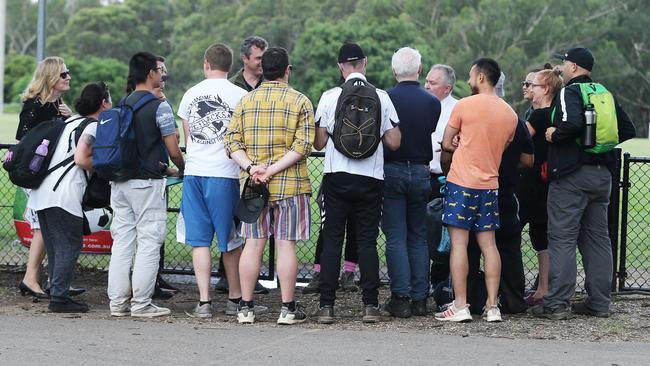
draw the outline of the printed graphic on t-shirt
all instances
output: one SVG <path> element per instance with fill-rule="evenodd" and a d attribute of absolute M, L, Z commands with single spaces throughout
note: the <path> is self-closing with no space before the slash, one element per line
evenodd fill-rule
<path fill-rule="evenodd" d="M 188 119 L 189 131 L 192 141 L 201 144 L 209 144 L 222 143 L 228 124 L 233 113 L 233 109 L 217 95 L 204 95 L 196 98 L 189 104 L 189 117 Z"/>

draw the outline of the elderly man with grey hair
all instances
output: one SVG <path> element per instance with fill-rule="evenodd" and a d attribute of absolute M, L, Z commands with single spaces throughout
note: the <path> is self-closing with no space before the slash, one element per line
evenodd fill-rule
<path fill-rule="evenodd" d="M 244 89 L 249 92 L 257 88 L 263 82 L 262 63 L 261 65 L 262 56 L 268 47 L 268 42 L 263 38 L 256 36 L 250 36 L 245 38 L 240 49 L 240 56 L 243 66 L 236 74 L 229 79 L 230 82 Z"/>
<path fill-rule="evenodd" d="M 405 47 L 395 52 L 392 58 L 392 67 L 397 83 L 388 93 L 399 117 L 402 142 L 399 148 L 384 155 L 384 195 L 382 221 L 382 229 L 386 236 L 386 257 L 390 279 L 391 297 L 385 308 L 392 316 L 404 318 L 414 315 L 426 315 L 429 284 L 429 252 L 426 235 L 426 204 L 430 191 L 429 176 L 429 163 L 432 159 L 433 151 L 430 136 L 434 131 L 440 115 L 440 102 L 424 90 L 418 81 L 422 69 L 420 53 L 416 49 Z"/>

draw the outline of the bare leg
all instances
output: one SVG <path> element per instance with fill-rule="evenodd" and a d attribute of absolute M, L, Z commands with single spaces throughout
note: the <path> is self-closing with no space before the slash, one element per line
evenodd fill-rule
<path fill-rule="evenodd" d="M 468 264 L 467 248 L 469 237 L 469 231 L 456 227 L 448 226 L 448 229 L 452 245 L 450 259 L 450 264 L 452 283 L 455 298 L 454 303 L 457 308 L 462 308 L 466 305 L 467 299 L 467 286 Z"/>
<path fill-rule="evenodd" d="M 261 239 L 246 239 L 246 243 L 243 249 L 239 263 L 239 271 L 241 292 L 243 301 L 252 301 L 253 299 L 254 288 L 258 278 L 261 265 L 261 261 L 267 238 L 263 238 Z"/>
<path fill-rule="evenodd" d="M 538 259 L 539 269 L 539 281 L 537 289 L 532 297 L 540 299 L 548 292 L 548 285 L 549 271 L 550 261 L 548 251 L 544 250 L 537 253 Z"/>
<path fill-rule="evenodd" d="M 195 275 L 198 289 L 199 289 L 200 301 L 209 301 L 210 299 L 209 289 L 210 285 L 211 265 L 211 256 L 210 247 L 192 247 L 192 257 Z"/>
<path fill-rule="evenodd" d="M 281 285 L 281 292 L 282 302 L 290 302 L 294 300 L 295 289 L 297 273 L 297 259 L 295 251 L 295 241 L 277 240 L 275 242 L 278 255 L 277 267 L 279 280 Z"/>
<path fill-rule="evenodd" d="M 494 231 L 483 231 L 481 232 L 476 232 L 476 237 L 484 258 L 484 265 L 485 279 L 488 296 L 486 305 L 489 306 L 497 305 L 497 300 L 500 281 L 501 265 L 500 255 L 496 247 L 495 235 Z"/>
<path fill-rule="evenodd" d="M 224 268 L 228 282 L 229 286 L 229 299 L 236 299 L 241 297 L 242 295 L 239 272 L 239 268 L 240 258 L 242 254 L 242 250 L 240 247 L 229 252 L 222 253 Z"/>
<path fill-rule="evenodd" d="M 44 241 L 40 230 L 34 230 L 33 237 L 31 242 L 26 270 L 23 281 L 30 289 L 36 292 L 44 292 L 39 282 L 39 276 L 42 263 L 45 256 L 45 250 Z"/>

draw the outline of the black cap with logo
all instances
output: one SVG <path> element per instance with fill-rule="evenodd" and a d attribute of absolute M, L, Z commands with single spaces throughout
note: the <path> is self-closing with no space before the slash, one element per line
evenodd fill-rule
<path fill-rule="evenodd" d="M 345 43 L 340 47 L 338 55 L 338 63 L 345 63 L 359 60 L 365 58 L 365 54 L 359 45 L 355 43 Z"/>
<path fill-rule="evenodd" d="M 569 49 L 565 54 L 556 53 L 554 56 L 559 59 L 574 62 L 579 66 L 591 72 L 593 67 L 594 62 L 594 58 L 590 51 L 587 48 L 577 47 Z"/>

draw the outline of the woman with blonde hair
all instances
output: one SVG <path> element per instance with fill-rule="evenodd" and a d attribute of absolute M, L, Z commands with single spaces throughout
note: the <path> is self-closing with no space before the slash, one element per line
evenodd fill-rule
<path fill-rule="evenodd" d="M 58 57 L 47 57 L 39 63 L 30 82 L 22 96 L 23 106 L 20 114 L 18 128 L 16 134 L 16 139 L 21 140 L 25 134 L 41 122 L 48 121 L 58 117 L 64 119 L 72 116 L 72 110 L 61 100 L 61 95 L 70 89 L 71 75 L 62 58 Z M 18 288 L 23 296 L 28 294 L 41 299 L 48 297 L 39 283 L 39 274 L 42 261 L 45 255 L 45 248 L 36 213 L 28 208 L 25 212 L 25 216 L 33 231 L 33 235 L 25 275 Z"/>
<path fill-rule="evenodd" d="M 535 292 L 526 297 L 526 301 L 529 306 L 535 306 L 543 303 L 543 297 L 548 290 L 549 257 L 547 250 L 548 245 L 547 232 L 547 217 L 546 206 L 548 191 L 548 187 L 546 171 L 548 150 L 548 143 L 545 139 L 545 130 L 551 126 L 551 104 L 563 85 L 559 70 L 546 68 L 535 73 L 530 86 L 530 92 L 534 109 L 528 118 L 526 123 L 534 144 L 534 160 L 533 167 L 522 172 L 520 183 L 520 193 L 523 189 L 527 194 L 520 194 L 520 215 L 522 228 L 527 222 L 529 226 L 529 235 L 533 248 L 537 251 L 538 263 L 538 283 Z"/>

